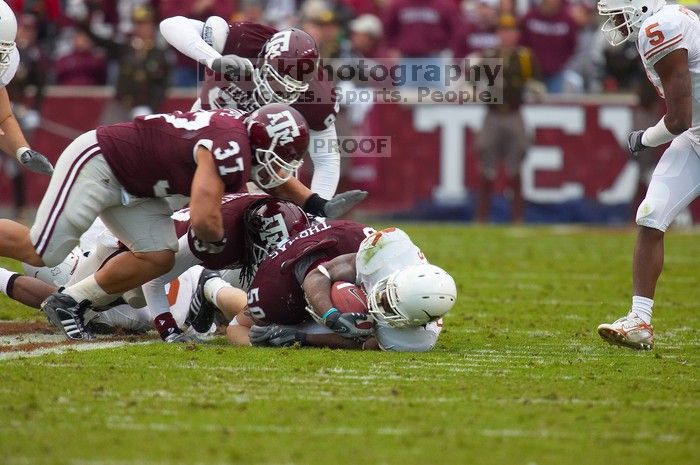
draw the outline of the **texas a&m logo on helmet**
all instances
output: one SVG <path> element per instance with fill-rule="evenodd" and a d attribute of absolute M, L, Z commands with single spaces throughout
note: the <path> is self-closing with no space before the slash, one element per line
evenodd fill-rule
<path fill-rule="evenodd" d="M 244 224 L 246 232 L 246 247 L 253 257 L 256 264 L 261 262 L 276 246 L 309 227 L 311 223 L 305 212 L 296 204 L 270 197 L 266 197 L 250 205 L 244 215 Z"/>
<path fill-rule="evenodd" d="M 272 141 L 272 145 L 284 145 L 295 142 L 295 138 L 300 137 L 300 132 L 299 127 L 291 111 L 287 110 L 280 111 L 282 112 L 269 114 L 266 116 L 269 118 L 270 122 L 266 129 Z"/>
<path fill-rule="evenodd" d="M 280 104 L 268 104 L 253 112 L 248 118 L 247 125 L 251 146 L 255 153 L 251 173 L 251 180 L 264 189 L 269 189 L 283 184 L 293 176 L 301 165 L 303 157 L 308 150 L 310 139 L 308 123 L 298 111 L 286 105 Z"/>

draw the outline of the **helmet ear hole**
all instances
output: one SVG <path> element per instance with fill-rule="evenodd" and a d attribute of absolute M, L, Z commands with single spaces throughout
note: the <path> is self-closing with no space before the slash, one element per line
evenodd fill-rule
<path fill-rule="evenodd" d="M 641 9 L 642 13 L 646 13 L 648 11 L 648 7 L 647 6 L 643 6 Z"/>

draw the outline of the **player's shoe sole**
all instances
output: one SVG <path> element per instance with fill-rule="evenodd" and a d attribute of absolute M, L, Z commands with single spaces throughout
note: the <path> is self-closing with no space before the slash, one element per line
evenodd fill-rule
<path fill-rule="evenodd" d="M 631 341 L 625 333 L 610 327 L 610 325 L 604 324 L 598 327 L 597 331 L 601 338 L 610 344 L 630 348 L 636 350 L 653 350 L 653 341 Z"/>

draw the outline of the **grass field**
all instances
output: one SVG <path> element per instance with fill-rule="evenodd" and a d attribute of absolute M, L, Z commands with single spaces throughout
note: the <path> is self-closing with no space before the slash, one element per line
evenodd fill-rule
<path fill-rule="evenodd" d="M 548 228 L 489 228 L 416 225 L 405 227 L 431 260 L 449 270 L 459 284 L 458 304 L 446 318 L 445 329 L 435 350 L 425 354 L 364 353 L 322 350 L 231 348 L 221 340 L 198 346 L 139 343 L 108 349 L 3 359 L 0 351 L 0 463 L 5 464 L 276 464 L 416 464 L 700 464 L 700 288 L 700 233 L 669 233 L 665 271 L 658 290 L 655 318 L 658 345 L 653 352 L 636 352 L 603 344 L 594 331 L 598 323 L 621 317 L 629 305 L 630 263 L 634 237 L 631 230 Z M 34 319 L 38 313 L 0 299 L 0 319 Z"/>

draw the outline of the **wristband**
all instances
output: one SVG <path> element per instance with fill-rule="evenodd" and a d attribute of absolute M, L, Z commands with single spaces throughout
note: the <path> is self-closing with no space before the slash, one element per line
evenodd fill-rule
<path fill-rule="evenodd" d="M 642 144 L 648 147 L 656 147 L 671 141 L 677 136 L 669 131 L 665 124 L 665 117 L 662 117 L 656 125 L 646 129 L 642 135 L 641 140 Z"/>
<path fill-rule="evenodd" d="M 316 216 L 325 216 L 324 208 L 328 200 L 321 198 L 318 194 L 314 193 L 304 202 L 303 208 L 306 213 Z"/>
<path fill-rule="evenodd" d="M 16 157 L 19 161 L 21 155 L 27 151 L 32 150 L 28 147 L 24 146 L 19 148 L 16 150 Z"/>
<path fill-rule="evenodd" d="M 339 311 L 334 307 L 325 312 L 321 318 L 324 321 L 332 314 Z"/>

